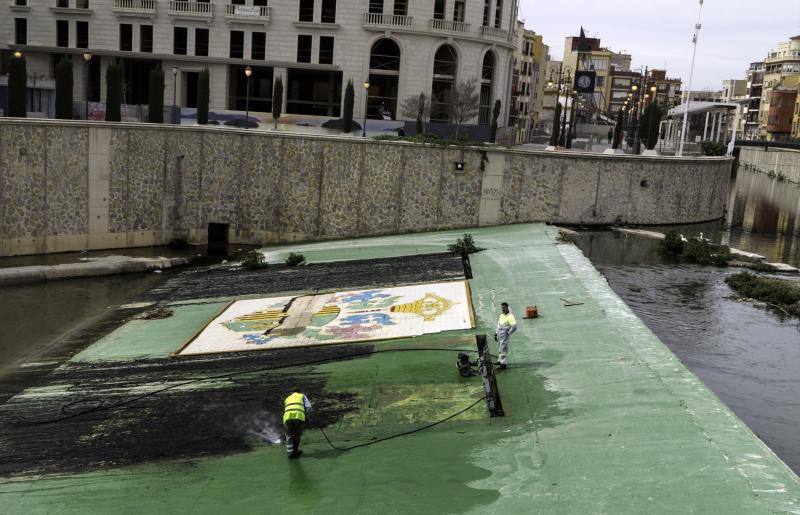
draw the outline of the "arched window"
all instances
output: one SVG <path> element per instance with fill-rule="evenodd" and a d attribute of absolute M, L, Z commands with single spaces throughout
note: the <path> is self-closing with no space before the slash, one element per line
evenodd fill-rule
<path fill-rule="evenodd" d="M 375 42 L 372 46 L 370 56 L 370 70 L 389 71 L 399 72 L 400 66 L 400 50 L 397 44 L 392 39 L 384 38 Z"/>
<path fill-rule="evenodd" d="M 495 72 L 495 57 L 493 51 L 487 51 L 484 57 L 481 69 L 480 102 L 479 124 L 489 124 L 493 106 L 493 84 Z"/>
<path fill-rule="evenodd" d="M 397 102 L 400 67 L 400 50 L 396 42 L 386 37 L 373 43 L 370 54 L 368 102 L 367 107 L 368 118 L 375 119 L 395 119 L 397 110 Z"/>
<path fill-rule="evenodd" d="M 449 122 L 449 110 L 450 94 L 455 83 L 458 64 L 458 60 L 456 52 L 452 46 L 445 44 L 440 47 L 437 51 L 434 58 L 433 73 L 433 79 L 431 93 L 431 121 L 440 122 Z"/>

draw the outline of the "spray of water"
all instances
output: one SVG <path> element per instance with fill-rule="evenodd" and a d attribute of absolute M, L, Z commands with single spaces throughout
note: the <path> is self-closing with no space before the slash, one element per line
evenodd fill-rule
<path fill-rule="evenodd" d="M 247 434 L 254 436 L 269 444 L 280 444 L 283 433 L 281 426 L 278 422 L 278 417 L 267 411 L 263 410 L 240 417 L 239 424 Z"/>

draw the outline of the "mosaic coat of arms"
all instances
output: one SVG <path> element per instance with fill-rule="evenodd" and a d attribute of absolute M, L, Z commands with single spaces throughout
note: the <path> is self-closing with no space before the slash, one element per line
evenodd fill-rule
<path fill-rule="evenodd" d="M 231 303 L 196 336 L 179 351 L 180 355 L 326 344 L 402 338 L 451 330 L 468 329 L 474 327 L 468 284 L 464 281 L 458 282 L 436 283 L 305 296 L 239 300 Z"/>

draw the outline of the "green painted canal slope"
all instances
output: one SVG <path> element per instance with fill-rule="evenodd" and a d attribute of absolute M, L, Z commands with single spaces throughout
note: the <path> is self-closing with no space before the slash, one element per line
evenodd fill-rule
<path fill-rule="evenodd" d="M 228 455 L 164 461 L 59 474 L 29 474 L 0 480 L 0 510 L 4 513 L 222 513 L 666 513 L 800 513 L 800 483 L 797 477 L 644 326 L 575 246 L 557 242 L 557 229 L 538 224 L 472 230 L 477 243 L 488 250 L 471 256 L 471 286 L 477 329 L 380 345 L 411 347 L 470 348 L 470 334 L 492 334 L 501 302 L 509 302 L 521 325 L 511 342 L 511 369 L 499 373 L 498 381 L 507 417 L 490 419 L 482 406 L 426 431 L 341 454 L 330 449 L 318 431 L 309 428 L 304 435 L 304 457 L 289 463 L 281 446 L 254 442 L 248 451 Z M 480 383 L 458 378 L 452 352 L 405 352 L 384 354 L 283 372 L 281 383 L 325 380 L 319 403 L 328 397 L 356 405 L 325 430 L 335 443 L 352 445 L 424 425 L 461 409 L 480 397 Z M 459 233 L 442 232 L 304 245 L 303 252 L 313 262 L 442 251 Z M 83 351 L 75 361 L 113 367 L 114 360 L 167 355 L 174 347 L 145 339 L 146 323 L 136 320 Z M 149 335 L 180 340 L 209 313 L 201 307 L 186 307 L 174 321 L 153 321 Z M 523 306 L 537 304 L 542 317 L 523 321 Z M 45 388 L 27 390 L 17 397 L 47 395 Z M 103 431 L 125 431 L 125 427 L 111 427 Z M 152 425 L 163 419 L 152 413 Z M 194 431 L 190 425 L 174 431 Z"/>

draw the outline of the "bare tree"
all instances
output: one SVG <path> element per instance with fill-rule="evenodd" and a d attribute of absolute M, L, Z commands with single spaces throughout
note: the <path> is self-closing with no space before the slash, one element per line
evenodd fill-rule
<path fill-rule="evenodd" d="M 414 118 L 416 121 L 416 130 L 417 134 L 424 134 L 424 121 L 429 118 L 431 105 L 430 104 L 430 100 L 424 92 L 422 92 L 418 95 L 408 97 L 401 102 L 401 113 L 404 118 Z"/>
<path fill-rule="evenodd" d="M 478 115 L 480 106 L 480 93 L 478 87 L 478 81 L 477 77 L 473 77 L 464 81 L 460 81 L 455 83 L 450 94 L 450 117 L 451 123 L 456 127 L 455 136 L 458 137 L 461 126 L 466 122 Z"/>

